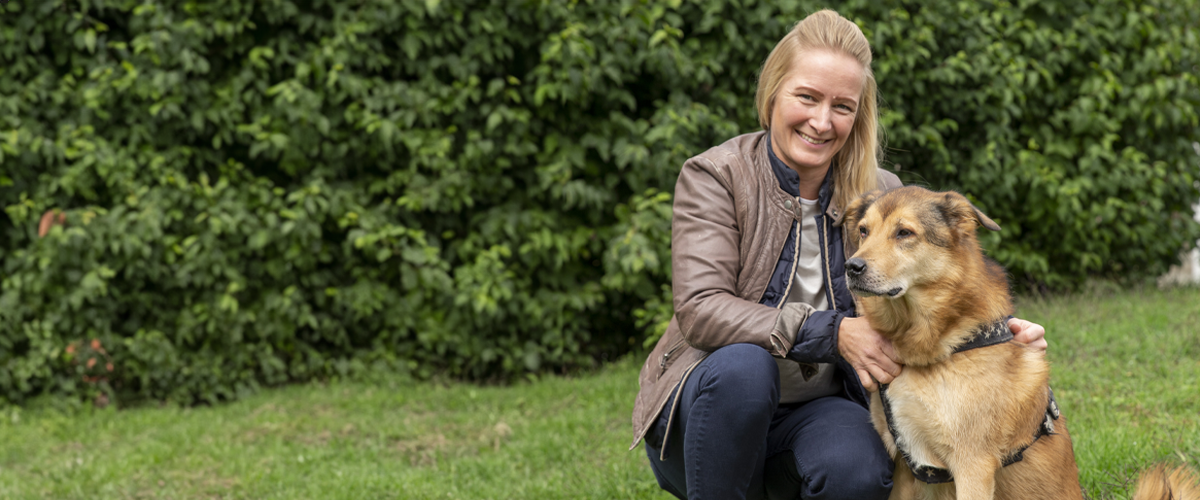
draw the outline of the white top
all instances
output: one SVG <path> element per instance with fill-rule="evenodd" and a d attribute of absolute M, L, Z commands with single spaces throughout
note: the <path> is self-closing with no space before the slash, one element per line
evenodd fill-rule
<path fill-rule="evenodd" d="M 829 310 L 829 304 L 825 291 L 823 271 L 824 264 L 822 260 L 816 218 L 819 212 L 817 201 L 799 198 L 802 214 L 799 235 L 799 248 L 796 256 L 795 273 L 788 297 L 788 302 L 801 302 L 811 305 L 817 310 Z M 836 394 L 842 389 L 835 382 L 833 365 L 825 363 L 817 364 L 818 369 L 816 374 L 805 380 L 801 365 L 793 360 L 777 359 L 780 376 L 780 404 L 798 403 Z"/>

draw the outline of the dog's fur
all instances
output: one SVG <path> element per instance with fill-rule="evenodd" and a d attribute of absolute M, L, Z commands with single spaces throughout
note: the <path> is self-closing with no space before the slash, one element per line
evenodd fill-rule
<path fill-rule="evenodd" d="M 954 354 L 954 348 L 968 341 L 976 328 L 1006 318 L 1013 310 L 1006 274 L 999 265 L 983 256 L 974 232 L 978 224 L 997 231 L 1000 227 L 957 192 L 936 193 L 915 186 L 865 194 L 847 207 L 842 224 L 845 237 L 859 244 L 857 252 L 847 262 L 848 287 L 859 298 L 859 310 L 875 329 L 891 341 L 905 369 L 887 388 L 894 424 L 915 463 L 949 469 L 955 481 L 931 486 L 915 479 L 904 460 L 887 425 L 878 392 L 871 397 L 873 423 L 896 462 L 892 499 L 962 500 L 1083 499 L 1065 416 L 1054 421 L 1054 433 L 1033 441 L 1047 409 L 1049 368 L 1042 352 L 1014 341 Z M 1197 500 L 1194 475 L 1182 467 L 1170 475 L 1158 467 L 1143 481 L 1135 500 Z M 1022 460 L 1002 468 L 1003 459 L 1026 445 Z M 1156 485 L 1167 491 L 1149 492 Z"/>

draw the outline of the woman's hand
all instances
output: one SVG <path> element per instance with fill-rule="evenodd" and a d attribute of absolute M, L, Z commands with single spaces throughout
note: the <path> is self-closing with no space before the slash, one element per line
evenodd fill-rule
<path fill-rule="evenodd" d="M 842 357 L 853 367 L 865 389 L 872 392 L 877 390 L 876 381 L 885 384 L 890 383 L 901 371 L 901 366 L 891 342 L 872 328 L 866 318 L 852 318 L 846 317 L 840 324 L 838 336 L 838 349 Z"/>
<path fill-rule="evenodd" d="M 1029 321 L 1016 318 L 1012 318 L 1008 320 L 1007 325 L 1014 336 L 1014 341 L 1028 345 L 1044 352 L 1047 348 L 1048 344 L 1044 337 L 1046 332 L 1042 326 Z"/>
<path fill-rule="evenodd" d="M 839 328 L 838 347 L 840 353 L 853 367 L 865 389 L 873 392 L 877 390 L 877 382 L 887 384 L 900 374 L 902 367 L 891 343 L 871 327 L 865 318 L 844 318 Z M 1014 335 L 1014 340 L 1043 351 L 1047 350 L 1048 344 L 1044 337 L 1046 332 L 1041 325 L 1017 318 L 1012 318 L 1006 323 Z"/>

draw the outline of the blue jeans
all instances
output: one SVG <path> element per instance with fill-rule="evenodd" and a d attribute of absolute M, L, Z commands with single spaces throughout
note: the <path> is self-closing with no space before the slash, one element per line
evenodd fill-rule
<path fill-rule="evenodd" d="M 779 379 L 777 363 L 762 347 L 737 343 L 717 350 L 702 361 L 683 384 L 669 438 L 665 458 L 660 460 L 664 428 L 672 409 L 670 401 L 646 437 L 646 452 L 660 487 L 681 499 L 806 499 L 885 500 L 890 493 L 893 464 L 871 423 L 869 411 L 858 404 L 836 395 L 793 405 L 779 405 Z"/>

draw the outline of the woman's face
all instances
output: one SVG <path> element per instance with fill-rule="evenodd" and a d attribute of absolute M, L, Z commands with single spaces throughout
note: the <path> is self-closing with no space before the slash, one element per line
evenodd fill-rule
<path fill-rule="evenodd" d="M 785 76 L 775 97 L 770 125 L 773 152 L 788 166 L 800 173 L 826 169 L 834 156 L 842 148 L 851 132 L 858 108 L 864 81 L 864 70 L 855 58 L 843 53 L 826 50 L 811 50 L 797 55 L 790 73 Z"/>

